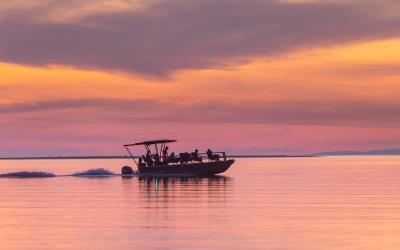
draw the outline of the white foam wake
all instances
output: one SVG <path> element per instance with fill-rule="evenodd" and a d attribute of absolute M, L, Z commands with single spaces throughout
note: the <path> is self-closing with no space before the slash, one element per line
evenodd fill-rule
<path fill-rule="evenodd" d="M 98 168 L 96 169 L 91 169 L 80 172 L 73 173 L 72 176 L 87 176 L 91 177 L 100 176 L 106 176 L 115 175 L 114 173 L 106 169 L 102 168 Z"/>
<path fill-rule="evenodd" d="M 0 174 L 0 178 L 42 178 L 55 177 L 56 175 L 52 173 L 48 172 L 38 171 L 19 171 L 17 172 L 12 172 L 8 173 Z"/>

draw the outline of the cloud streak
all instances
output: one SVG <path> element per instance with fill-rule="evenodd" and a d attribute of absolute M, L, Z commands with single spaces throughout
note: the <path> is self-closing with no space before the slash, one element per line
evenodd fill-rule
<path fill-rule="evenodd" d="M 217 1 L 205 0 L 203 1 L 167 1 L 156 4 L 141 11 L 131 10 L 97 14 L 81 18 L 74 22 L 58 22 L 44 21 L 40 19 L 48 10 L 41 8 L 35 12 L 21 10 L 9 15 L 0 22 L 0 32 L 2 36 L 0 44 L 0 60 L 14 63 L 39 65 L 43 66 L 55 64 L 87 68 L 97 68 L 109 70 L 118 70 L 151 75 L 164 75 L 177 70 L 218 67 L 240 63 L 253 57 L 264 56 L 271 56 L 289 52 L 302 47 L 327 46 L 356 41 L 399 36 L 400 16 L 391 14 L 385 17 L 383 10 L 391 6 L 399 6 L 395 1 L 356 1 L 351 3 L 335 2 L 318 3 L 314 2 L 304 3 L 252 0 L 247 1 L 231 0 L 221 0 Z"/>
<path fill-rule="evenodd" d="M 129 123 L 152 122 L 215 123 L 250 123 L 296 125 L 311 125 L 363 127 L 388 127 L 397 128 L 400 123 L 400 103 L 377 103 L 341 101 L 335 102 L 298 102 L 290 101 L 286 102 L 258 103 L 247 104 L 239 103 L 214 102 L 200 103 L 188 105 L 147 100 L 87 99 L 66 99 L 62 100 L 51 100 L 32 103 L 22 103 L 0 106 L 0 114 L 13 116 L 23 120 L 27 117 L 35 119 L 46 115 L 48 123 L 82 122 L 89 123 L 104 122 Z"/>

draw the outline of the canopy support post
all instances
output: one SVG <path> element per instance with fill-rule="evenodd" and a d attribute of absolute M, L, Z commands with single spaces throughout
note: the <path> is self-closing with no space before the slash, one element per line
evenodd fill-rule
<path fill-rule="evenodd" d="M 129 147 L 128 146 L 124 146 L 125 148 L 128 152 L 134 162 L 137 167 L 139 167 L 139 166 L 135 159 L 133 155 L 129 149 Z"/>
<path fill-rule="evenodd" d="M 155 145 L 156 153 L 157 154 L 159 155 L 158 147 L 157 144 L 153 144 Z"/>

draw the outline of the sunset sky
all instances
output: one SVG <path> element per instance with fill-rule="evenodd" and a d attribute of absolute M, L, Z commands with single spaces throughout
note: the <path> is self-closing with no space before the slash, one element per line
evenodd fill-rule
<path fill-rule="evenodd" d="M 177 139 L 176 150 L 205 149 L 209 147 L 234 153 L 296 154 L 338 150 L 362 150 L 400 148 L 400 2 L 396 0 L 245 0 L 72 0 L 66 1 L 46 0 L 0 1 L 0 156 L 92 155 L 124 154 L 121 144 L 148 139 L 168 138 Z"/>

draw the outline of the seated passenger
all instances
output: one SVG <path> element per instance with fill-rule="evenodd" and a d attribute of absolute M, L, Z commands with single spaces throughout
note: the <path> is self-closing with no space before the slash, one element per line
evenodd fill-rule
<path fill-rule="evenodd" d="M 207 156 L 210 160 L 212 158 L 213 152 L 212 153 L 211 149 L 209 149 L 205 152 L 207 153 Z"/>
<path fill-rule="evenodd" d="M 162 154 L 162 161 L 167 164 L 168 162 L 168 151 L 169 147 L 167 146 L 166 146 L 163 151 Z"/>
<path fill-rule="evenodd" d="M 180 153 L 179 155 L 179 159 L 181 164 L 184 163 L 186 163 L 190 161 L 190 154 L 187 152 L 183 152 L 185 153 Z"/>
<path fill-rule="evenodd" d="M 147 166 L 149 167 L 153 166 L 154 162 L 153 161 L 151 158 L 146 158 L 145 163 L 146 161 Z"/>
<path fill-rule="evenodd" d="M 207 157 L 212 161 L 214 160 L 219 161 L 220 156 L 217 154 L 212 154 L 214 153 L 210 150 L 212 149 L 209 149 L 205 152 L 207 153 Z"/>
<path fill-rule="evenodd" d="M 175 156 L 175 154 L 173 151 L 168 158 L 168 162 L 173 163 L 177 163 L 179 162 L 179 158 Z"/>
<path fill-rule="evenodd" d="M 146 166 L 147 160 L 146 162 L 146 158 L 143 154 L 140 158 L 139 156 L 139 166 Z"/>
<path fill-rule="evenodd" d="M 202 162 L 202 158 L 198 155 L 198 150 L 196 149 L 195 151 L 191 153 L 191 160 L 194 161 Z"/>
<path fill-rule="evenodd" d="M 158 154 L 155 154 L 154 157 L 154 161 L 155 165 L 161 165 L 160 158 Z"/>

